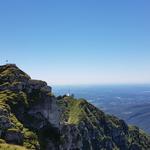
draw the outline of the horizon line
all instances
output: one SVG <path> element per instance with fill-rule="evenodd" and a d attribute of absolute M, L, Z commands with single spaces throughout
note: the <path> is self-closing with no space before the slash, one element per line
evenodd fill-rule
<path fill-rule="evenodd" d="M 53 86 L 119 86 L 123 85 L 124 86 L 134 86 L 138 85 L 136 86 L 140 85 L 138 86 L 146 85 L 150 85 L 150 83 L 102 83 L 104 84 L 99 83 L 95 84 L 96 83 L 82 84 L 83 83 L 79 84 L 53 84 L 47 83 L 48 85 Z"/>

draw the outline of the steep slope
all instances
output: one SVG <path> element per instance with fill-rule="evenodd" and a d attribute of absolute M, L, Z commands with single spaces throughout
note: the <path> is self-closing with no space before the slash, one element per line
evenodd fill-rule
<path fill-rule="evenodd" d="M 27 74 L 22 71 L 15 65 L 8 65 L 0 66 L 0 138 L 3 139 L 8 143 L 22 145 L 29 149 L 40 149 L 46 145 L 48 141 L 55 141 L 57 142 L 52 142 L 54 145 L 58 142 L 55 139 L 59 133 L 59 111 L 57 106 L 55 97 L 51 94 L 51 87 L 47 86 L 46 82 L 36 80 L 32 80 Z M 45 134 L 47 130 L 52 134 L 52 133 L 55 135 L 46 136 Z"/>
<path fill-rule="evenodd" d="M 65 148 L 69 148 L 78 149 L 91 150 L 91 149 L 95 150 L 104 149 L 110 150 L 115 149 L 128 150 L 128 149 L 132 150 L 145 149 L 145 150 L 150 149 L 150 137 L 137 127 L 132 126 L 128 126 L 124 121 L 119 119 L 114 116 L 107 115 L 103 112 L 99 110 L 95 107 L 87 102 L 86 100 L 82 99 L 75 99 L 72 97 L 66 97 L 64 96 L 63 98 L 59 98 L 59 104 L 62 109 L 61 123 L 63 124 L 62 130 L 62 134 L 64 138 L 64 142 Z"/>
<path fill-rule="evenodd" d="M 150 137 L 137 127 L 132 127 L 127 125 L 124 121 L 117 118 L 113 116 L 107 115 L 83 99 L 78 100 L 72 97 L 64 96 L 59 96 L 57 99 L 52 93 L 51 88 L 45 82 L 37 80 L 33 80 L 25 73 L 19 69 L 16 65 L 12 64 L 7 64 L 9 65 L 0 66 L 0 149 L 6 149 L 6 148 L 11 150 L 15 149 L 44 150 L 98 150 L 102 149 L 111 150 L 146 150 L 150 149 Z M 14 146 L 19 145 L 21 146 Z"/>

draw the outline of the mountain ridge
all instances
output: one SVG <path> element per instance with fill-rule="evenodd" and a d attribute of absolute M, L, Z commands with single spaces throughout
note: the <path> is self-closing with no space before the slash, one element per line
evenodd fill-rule
<path fill-rule="evenodd" d="M 15 64 L 8 64 L 6 65 L 0 66 L 0 140 L 0 146 L 8 145 L 14 149 L 11 144 L 19 145 L 23 147 L 21 148 L 32 150 L 50 150 L 48 149 L 57 150 L 100 150 L 98 149 L 115 150 L 119 149 L 122 150 L 146 150 L 150 149 L 150 137 L 145 133 L 137 127 L 133 126 L 129 126 L 122 120 L 114 116 L 108 115 L 83 99 L 76 99 L 71 96 L 66 96 L 66 95 L 57 97 L 53 95 L 52 88 L 48 86 L 46 82 L 38 80 L 32 80 L 31 77 L 18 68 Z"/>

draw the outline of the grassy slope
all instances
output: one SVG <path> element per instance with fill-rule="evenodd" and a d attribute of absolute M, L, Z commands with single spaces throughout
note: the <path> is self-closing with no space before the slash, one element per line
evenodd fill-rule
<path fill-rule="evenodd" d="M 19 146 L 8 144 L 0 144 L 0 150 L 28 150 L 24 147 Z"/>
<path fill-rule="evenodd" d="M 24 146 L 29 149 L 35 149 L 35 148 L 38 144 L 39 146 L 36 134 L 28 129 L 24 127 L 24 126 L 16 117 L 12 112 L 12 109 L 17 109 L 16 105 L 20 104 L 25 107 L 28 107 L 28 99 L 26 93 L 22 91 L 13 91 L 9 90 L 10 85 L 11 86 L 13 86 L 17 83 L 22 79 L 29 79 L 30 77 L 25 73 L 15 66 L 7 65 L 6 66 L 0 67 L 0 85 L 8 87 L 8 88 L 9 89 L 0 91 L 0 110 L 2 114 L 0 114 L 0 119 L 6 118 L 4 119 L 8 121 L 6 122 L 10 122 L 11 126 L 6 128 L 6 126 L 0 124 L 0 130 L 3 131 L 8 131 L 13 130 L 14 132 L 18 132 L 22 134 L 24 138 L 23 146 Z M 0 149 L 21 150 L 21 147 L 18 147 L 10 145 L 10 146 L 6 144 L 1 144 L 0 147 Z M 10 82 L 5 82 L 6 80 Z M 18 78 L 15 77 L 18 76 Z"/>

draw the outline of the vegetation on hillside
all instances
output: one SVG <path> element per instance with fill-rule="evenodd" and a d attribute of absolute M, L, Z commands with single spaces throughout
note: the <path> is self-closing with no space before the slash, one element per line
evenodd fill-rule
<path fill-rule="evenodd" d="M 60 96 L 57 98 L 52 94 L 50 89 L 45 82 L 36 80 L 32 80 L 29 76 L 14 65 L 5 65 L 0 67 L 0 149 L 5 150 L 23 150 L 30 149 L 28 150 L 51 149 L 68 149 L 97 150 L 101 149 L 114 150 L 146 150 L 150 149 L 150 137 L 144 132 L 137 127 L 133 126 L 129 126 L 122 120 L 114 116 L 108 115 L 83 99 L 76 99 L 72 96 Z M 56 109 L 59 109 L 59 117 L 50 115 L 56 112 Z M 55 125 L 58 120 L 60 125 L 56 126 Z"/>

